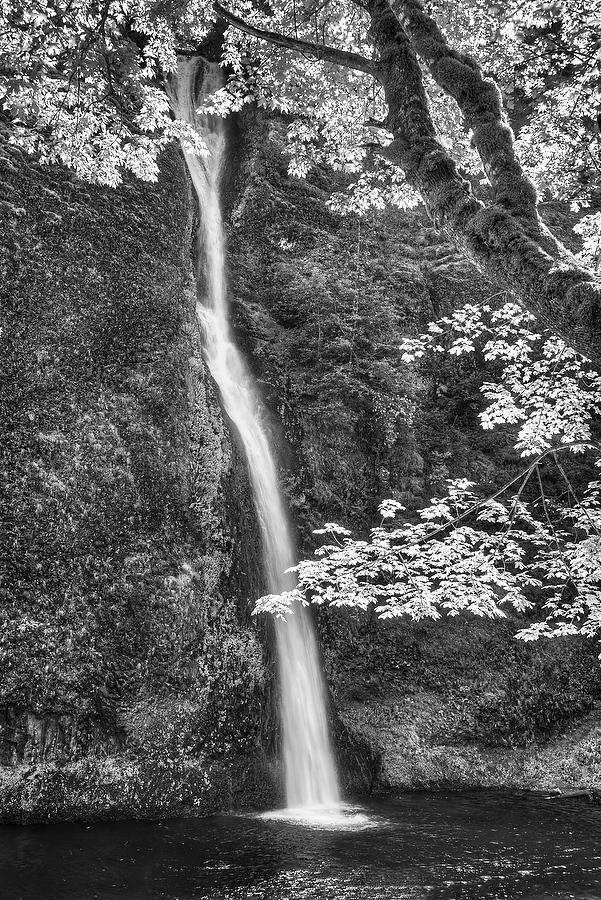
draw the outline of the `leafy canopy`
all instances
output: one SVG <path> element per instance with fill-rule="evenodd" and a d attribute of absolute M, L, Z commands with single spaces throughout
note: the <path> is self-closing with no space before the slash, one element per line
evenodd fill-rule
<path fill-rule="evenodd" d="M 290 172 L 301 177 L 319 162 L 350 174 L 350 191 L 330 198 L 334 209 L 361 212 L 390 203 L 406 208 L 418 202 L 415 191 L 387 152 L 394 138 L 382 84 L 369 70 L 377 53 L 364 0 L 276 0 L 268 7 L 238 0 L 217 14 L 211 3 L 195 0 L 0 0 L 0 99 L 10 141 L 44 161 L 63 163 L 86 179 L 117 186 L 127 171 L 147 180 L 158 177 L 157 156 L 169 141 L 180 140 L 197 153 L 207 152 L 200 138 L 187 124 L 171 117 L 166 87 L 180 54 L 211 53 L 216 35 L 220 40 L 225 79 L 223 88 L 203 101 L 206 110 L 227 116 L 250 102 L 287 115 Z M 394 499 L 381 505 L 382 523 L 362 542 L 332 523 L 324 529 L 336 539 L 298 567 L 299 588 L 287 596 L 264 598 L 259 608 L 285 614 L 292 599 L 376 607 L 383 616 L 434 616 L 468 610 L 479 615 L 501 615 L 504 602 L 525 611 L 536 591 L 547 592 L 544 619 L 521 632 L 524 637 L 580 632 L 591 634 L 601 629 L 601 483 L 593 478 L 580 498 L 570 483 L 561 451 L 600 454 L 594 423 L 601 405 L 601 383 L 588 362 L 551 333 L 538 334 L 529 316 L 509 301 L 499 308 L 465 306 L 404 346 L 405 363 L 430 353 L 457 355 L 479 351 L 500 370 L 500 380 L 483 384 L 483 428 L 514 428 L 517 451 L 528 460 L 523 473 L 492 498 L 465 481 L 452 482 L 446 495 L 431 502 L 413 522 L 385 524 L 404 511 Z M 600 0 L 550 2 L 429 0 L 425 7 L 457 51 L 474 54 L 500 87 L 517 131 L 516 149 L 526 174 L 534 181 L 542 198 L 564 200 L 580 213 L 581 259 L 599 265 L 601 216 L 597 209 L 600 188 L 601 10 Z M 484 198 L 496 173 L 473 148 L 475 138 L 458 106 L 422 65 L 422 75 L 439 143 Z M 565 488 L 551 498 L 544 480 L 550 465 Z"/>
<path fill-rule="evenodd" d="M 0 7 L 0 100 L 11 127 L 11 140 L 43 160 L 71 166 L 85 179 L 116 185 L 127 170 L 146 180 L 157 178 L 157 155 L 167 142 L 183 137 L 200 150 L 199 140 L 184 122 L 172 122 L 165 85 L 177 65 L 177 53 L 207 52 L 206 38 L 214 33 L 219 16 L 210 0 L 21 0 L 2 0 Z M 585 208 L 599 187 L 601 5 L 582 0 L 548 3 L 431 0 L 427 8 L 457 50 L 474 53 L 487 73 L 496 79 L 519 126 L 518 145 L 522 162 L 546 198 L 566 199 Z M 288 133 L 291 172 L 302 177 L 319 161 L 357 176 L 345 205 L 339 196 L 334 203 L 360 211 L 389 201 L 404 207 L 418 202 L 401 171 L 378 152 L 392 140 L 385 127 L 386 111 L 382 87 L 371 75 L 311 54 L 291 51 L 230 26 L 223 33 L 222 54 L 226 85 L 206 106 L 227 115 L 250 102 L 291 115 Z M 227 9 L 250 25 L 373 59 L 375 52 L 363 3 L 350 0 L 278 0 L 266 8 L 246 0 L 235 0 Z M 455 102 L 424 72 L 432 113 L 443 145 L 472 178 L 486 181 Z M 592 212 L 581 226 L 588 257 L 597 258 L 598 216 Z"/>

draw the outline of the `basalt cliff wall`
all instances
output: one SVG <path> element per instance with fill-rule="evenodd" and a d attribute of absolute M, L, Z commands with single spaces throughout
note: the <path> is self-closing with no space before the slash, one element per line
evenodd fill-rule
<path fill-rule="evenodd" d="M 198 812 L 268 802 L 273 784 L 267 759 L 274 731 L 268 639 L 251 619 L 249 598 L 258 594 L 261 575 L 259 543 L 244 461 L 227 427 L 202 359 L 191 255 L 195 211 L 183 162 L 176 149 L 164 156 L 158 185 L 129 181 L 116 190 L 93 187 L 56 168 L 40 167 L 3 141 L 0 262 L 3 314 L 1 366 L 3 529 L 0 598 L 0 817 L 7 821 Z"/>
<path fill-rule="evenodd" d="M 3 284 L 2 418 L 3 554 L 0 588 L 0 810 L 4 822 L 200 813 L 278 802 L 277 729 L 270 625 L 250 617 L 251 602 L 261 591 L 260 543 L 244 462 L 203 362 L 194 302 L 192 235 L 197 215 L 183 164 L 176 150 L 165 155 L 157 185 L 129 181 L 116 190 L 91 187 L 56 168 L 40 167 L 3 142 L 0 267 Z M 287 175 L 282 123 L 249 112 L 232 126 L 224 191 L 234 331 L 261 387 L 301 553 L 313 552 L 313 529 L 329 519 L 363 532 L 373 523 L 379 499 L 394 495 L 413 511 L 439 490 L 447 477 L 467 477 L 496 486 L 515 471 L 510 439 L 491 438 L 477 428 L 479 369 L 473 362 L 445 361 L 437 371 L 415 373 L 400 362 L 400 336 L 419 329 L 459 297 L 485 297 L 494 291 L 418 213 L 342 218 L 324 204 L 335 185 L 332 174 L 320 170 L 304 183 Z M 574 642 L 529 646 L 515 642 L 516 621 L 492 624 L 466 619 L 430 624 L 384 624 L 369 616 L 320 611 L 317 620 L 332 699 L 332 720 L 346 789 L 355 793 L 449 784 L 539 787 L 593 785 L 599 780 L 601 752 L 595 717 L 600 688 L 595 648 Z"/>

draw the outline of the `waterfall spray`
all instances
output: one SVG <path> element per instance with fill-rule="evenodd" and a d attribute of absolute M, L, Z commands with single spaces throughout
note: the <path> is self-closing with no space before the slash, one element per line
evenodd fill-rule
<path fill-rule="evenodd" d="M 224 409 L 239 433 L 246 455 L 262 537 L 265 574 L 269 593 L 279 593 L 293 587 L 293 577 L 285 572 L 295 561 L 293 541 L 279 486 L 276 467 L 262 419 L 262 408 L 253 379 L 232 337 L 228 315 L 224 236 L 219 191 L 219 183 L 225 148 L 225 135 L 222 118 L 197 115 L 196 105 L 221 85 L 221 75 L 218 65 L 195 59 L 181 60 L 171 88 L 173 109 L 176 117 L 193 125 L 202 134 L 211 154 L 202 158 L 183 151 L 199 203 L 201 221 L 198 236 L 200 265 L 204 264 L 204 296 L 198 298 L 196 312 L 202 327 L 207 365 L 218 387 Z M 339 802 L 337 778 L 329 736 L 324 685 L 312 622 L 306 610 L 299 605 L 286 622 L 276 621 L 276 631 L 283 749 L 287 805 L 291 807 L 334 806 Z M 196 90 L 197 73 L 201 65 L 203 69 L 202 89 Z"/>

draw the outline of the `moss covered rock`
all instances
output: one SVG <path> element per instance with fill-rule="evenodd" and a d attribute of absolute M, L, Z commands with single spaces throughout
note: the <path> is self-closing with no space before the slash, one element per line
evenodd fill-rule
<path fill-rule="evenodd" d="M 228 428 L 203 363 L 195 307 L 191 241 L 196 213 L 181 159 L 175 151 L 165 156 L 158 185 L 128 182 L 116 192 L 82 184 L 57 168 L 40 168 L 3 142 L 0 265 L 5 285 L 0 385 L 4 546 L 0 587 L 0 806 L 5 822 L 201 813 L 275 802 L 277 725 L 271 688 L 273 664 L 268 626 L 249 619 L 249 602 L 262 591 L 260 540 L 242 452 Z M 262 390 L 285 490 L 303 555 L 314 550 L 313 528 L 334 519 L 363 532 L 372 524 L 379 500 L 394 495 L 413 513 L 451 477 L 466 477 L 498 487 L 516 472 L 510 441 L 478 430 L 480 368 L 471 358 L 416 372 L 401 362 L 400 339 L 446 311 L 456 297 L 485 297 L 494 291 L 418 213 L 341 218 L 324 204 L 340 181 L 321 170 L 305 182 L 287 176 L 281 123 L 252 113 L 232 129 L 225 188 L 233 326 Z M 595 648 L 572 640 L 529 646 L 514 641 L 518 620 L 488 624 L 465 618 L 439 623 L 390 625 L 362 615 L 320 612 L 317 618 L 332 701 L 332 720 L 346 788 L 355 792 L 447 785 L 578 786 L 598 783 L 600 678 Z"/>
<path fill-rule="evenodd" d="M 3 538 L 0 595 L 0 806 L 4 819 L 173 812 L 194 807 L 196 786 L 202 809 L 223 808 L 244 786 L 253 767 L 264 767 L 265 734 L 271 732 L 270 678 L 261 636 L 249 617 L 248 600 L 259 591 L 260 555 L 244 462 L 232 442 L 202 360 L 191 260 L 192 202 L 183 162 L 175 150 L 164 157 L 158 185 L 128 181 L 117 191 L 83 184 L 57 168 L 39 167 L 3 141 L 0 267 L 4 287 L 1 367 Z"/>

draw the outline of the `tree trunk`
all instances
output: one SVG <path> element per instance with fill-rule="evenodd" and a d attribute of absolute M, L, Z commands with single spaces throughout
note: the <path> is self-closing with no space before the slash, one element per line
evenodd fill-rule
<path fill-rule="evenodd" d="M 466 128 L 470 130 L 473 144 L 481 159 L 484 170 L 492 187 L 494 202 L 525 221 L 531 219 L 538 223 L 537 193 L 534 185 L 523 169 L 514 151 L 514 136 L 504 111 L 501 92 L 493 80 L 484 76 L 477 60 L 450 47 L 436 22 L 425 12 L 422 0 L 394 0 L 393 5 L 415 51 L 425 64 L 436 82 L 457 104 L 463 115 Z"/>
<path fill-rule="evenodd" d="M 369 0 L 368 7 L 371 19 L 371 35 L 379 55 L 377 76 L 383 87 L 389 110 L 387 125 L 395 138 L 387 150 L 388 158 L 403 169 L 409 182 L 421 195 L 431 219 L 468 254 L 485 273 L 502 280 L 530 312 L 534 314 L 541 325 L 560 335 L 570 345 L 597 363 L 601 363 L 601 286 L 593 273 L 580 266 L 567 249 L 557 242 L 548 242 L 536 231 L 526 230 L 520 219 L 498 204 L 486 205 L 475 197 L 468 182 L 460 174 L 454 162 L 441 145 L 430 115 L 419 62 L 408 35 L 388 0 Z"/>

